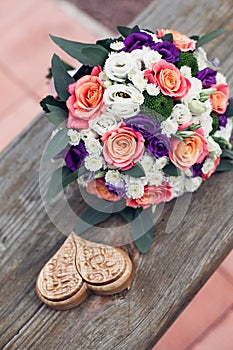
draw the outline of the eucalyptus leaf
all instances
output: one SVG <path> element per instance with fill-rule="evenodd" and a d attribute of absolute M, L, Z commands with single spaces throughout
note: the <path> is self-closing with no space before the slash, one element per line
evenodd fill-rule
<path fill-rule="evenodd" d="M 233 115 L 233 98 L 231 98 L 227 101 L 229 102 L 226 112 L 227 117 L 232 117 Z"/>
<path fill-rule="evenodd" d="M 124 26 L 117 26 L 117 29 L 122 36 L 125 37 L 126 37 L 131 34 L 135 32 L 141 31 L 140 30 L 140 29 L 137 25 L 133 27 L 132 28 Z"/>
<path fill-rule="evenodd" d="M 179 170 L 174 164 L 170 162 L 170 163 L 167 164 L 163 169 L 164 173 L 168 174 L 170 176 L 178 176 L 179 174 Z"/>
<path fill-rule="evenodd" d="M 148 252 L 153 242 L 154 234 L 154 230 L 152 217 L 151 212 L 149 209 L 144 209 L 131 223 L 131 235 L 134 242 L 139 251 L 144 254 Z"/>
<path fill-rule="evenodd" d="M 65 166 L 63 166 L 57 169 L 56 169 L 51 178 L 46 195 L 46 201 L 48 202 L 52 199 L 60 192 L 63 190 L 63 179 L 70 175 L 71 171 Z"/>
<path fill-rule="evenodd" d="M 110 217 L 112 213 L 98 211 L 91 207 L 88 207 L 81 216 L 75 226 L 74 231 L 78 234 L 80 234 L 87 230 L 90 226 L 94 226 L 105 221 Z"/>
<path fill-rule="evenodd" d="M 92 70 L 92 67 L 91 67 L 87 65 L 82 65 L 74 75 L 73 77 L 76 81 L 77 80 L 86 75 L 90 75 Z"/>
<path fill-rule="evenodd" d="M 43 160 L 46 161 L 53 158 L 54 157 L 59 153 L 67 146 L 69 142 L 69 138 L 67 134 L 67 129 L 65 128 L 66 129 L 59 130 L 55 135 L 50 141 L 48 144 L 46 151 L 44 155 Z"/>
<path fill-rule="evenodd" d="M 159 39 L 162 39 L 164 41 L 168 41 L 172 43 L 173 43 L 173 35 L 171 33 L 167 33 L 169 34 L 166 34 Z"/>
<path fill-rule="evenodd" d="M 75 81 L 67 72 L 62 62 L 59 57 L 55 54 L 54 53 L 52 60 L 52 75 L 54 79 L 54 83 L 56 91 L 61 100 L 66 101 L 70 95 L 67 89 L 69 84 L 71 84 L 75 82 Z"/>
<path fill-rule="evenodd" d="M 224 149 L 221 155 L 221 158 L 227 158 L 233 160 L 233 150 Z"/>
<path fill-rule="evenodd" d="M 83 43 L 73 41 L 50 35 L 51 39 L 63 50 L 72 57 L 76 59 L 81 63 L 85 65 L 89 65 L 92 66 L 96 65 L 96 60 L 95 62 L 94 58 L 92 63 L 91 57 L 86 56 L 87 52 L 86 50 L 86 53 L 81 50 L 86 49 L 94 48 L 94 50 L 99 49 L 99 53 L 101 49 L 101 56 L 102 58 L 105 52 L 105 56 L 107 59 L 108 54 L 108 50 L 107 50 L 102 46 L 97 44 L 93 44 Z M 87 57 L 89 61 L 87 64 Z"/>
<path fill-rule="evenodd" d="M 233 163 L 226 159 L 221 158 L 220 163 L 217 168 L 216 171 L 219 172 L 229 171 L 233 170 Z"/>
<path fill-rule="evenodd" d="M 143 177 L 145 176 L 145 172 L 143 168 L 139 162 L 138 164 L 137 164 L 133 167 L 129 169 L 124 171 L 125 174 L 128 175 L 132 177 L 138 178 Z"/>
<path fill-rule="evenodd" d="M 141 212 L 144 209 L 140 208 L 137 208 L 137 209 L 127 206 L 123 209 L 123 210 L 119 212 L 119 214 L 122 218 L 128 222 L 130 222 L 134 220 Z"/>
<path fill-rule="evenodd" d="M 48 113 L 46 113 L 46 116 L 50 122 L 54 124 L 56 126 L 60 126 L 64 121 L 68 121 L 67 120 L 68 113 L 64 110 L 59 109 L 60 108 L 54 107 L 58 109 L 57 110 L 54 110 Z M 66 124 L 67 123 L 63 124 L 66 125 Z"/>
<path fill-rule="evenodd" d="M 99 45 L 97 48 L 97 46 L 89 47 L 84 47 L 81 51 L 81 52 L 86 58 L 85 57 L 85 62 L 87 65 L 94 66 L 98 65 L 103 66 L 105 62 L 108 57 L 108 52 L 106 49 Z"/>
<path fill-rule="evenodd" d="M 199 39 L 196 44 L 196 48 L 198 48 L 211 41 L 220 35 L 226 32 L 226 30 L 225 28 L 222 28 L 215 30 L 199 38 Z"/>
<path fill-rule="evenodd" d="M 52 110 L 50 106 L 56 106 L 62 109 L 63 109 L 67 110 L 66 103 L 63 101 L 58 100 L 53 97 L 52 95 L 49 95 L 40 101 L 40 104 L 43 110 L 47 113 L 51 111 L 53 111 Z"/>

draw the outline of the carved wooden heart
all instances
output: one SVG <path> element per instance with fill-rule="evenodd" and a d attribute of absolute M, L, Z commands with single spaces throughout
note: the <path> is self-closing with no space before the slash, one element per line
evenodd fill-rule
<path fill-rule="evenodd" d="M 132 263 L 129 257 L 123 250 L 105 245 L 91 242 L 81 238 L 72 232 L 61 247 L 42 269 L 38 277 L 36 285 L 36 290 L 39 297 L 44 303 L 56 309 L 61 310 L 69 309 L 78 305 L 87 298 L 91 291 L 100 295 L 110 295 L 120 292 L 125 289 L 130 287 L 133 279 L 133 268 Z"/>

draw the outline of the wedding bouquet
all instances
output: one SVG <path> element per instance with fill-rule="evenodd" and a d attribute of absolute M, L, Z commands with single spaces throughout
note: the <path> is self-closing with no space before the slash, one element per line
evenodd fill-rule
<path fill-rule="evenodd" d="M 98 41 L 94 44 L 85 44 L 51 36 L 52 40 L 68 54 L 79 61 L 83 65 L 78 70 L 68 65 L 55 54 L 52 60 L 51 73 L 57 95 L 44 98 L 41 103 L 47 117 L 56 127 L 51 136 L 44 158 L 64 158 L 64 165 L 53 174 L 47 193 L 48 201 L 74 180 L 90 194 L 102 199 L 105 203 L 123 201 L 126 205 L 119 213 L 128 221 L 133 220 L 139 213 L 153 211 L 158 204 L 166 202 L 187 192 L 193 192 L 216 171 L 230 170 L 232 166 L 231 160 L 233 156 L 230 143 L 232 127 L 233 100 L 229 98 L 229 89 L 225 77 L 219 70 L 219 63 L 217 59 L 209 60 L 202 46 L 225 31 L 221 28 L 202 37 L 195 36 L 189 37 L 174 30 L 160 29 L 153 32 L 135 27 L 118 27 L 120 35 L 117 39 L 110 38 Z M 148 250 L 152 240 L 153 230 L 149 228 L 146 235 L 136 239 L 136 244 L 140 251 L 144 252 Z M 110 216 L 100 210 L 93 220 L 93 224 L 101 222 Z M 90 208 L 84 216 L 91 222 L 91 214 L 96 213 L 96 209 Z M 60 186 L 57 180 L 58 176 L 62 178 Z"/>

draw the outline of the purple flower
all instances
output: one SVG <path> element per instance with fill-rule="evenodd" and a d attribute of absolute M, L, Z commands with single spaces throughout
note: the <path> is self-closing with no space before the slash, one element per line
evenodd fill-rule
<path fill-rule="evenodd" d="M 202 171 L 201 171 L 203 163 L 197 163 L 193 165 L 191 169 L 192 173 L 192 177 L 196 177 L 201 175 L 202 173 Z"/>
<path fill-rule="evenodd" d="M 126 193 L 125 183 L 122 179 L 116 184 L 111 184 L 107 182 L 105 182 L 105 185 L 110 193 L 114 194 L 118 196 L 123 197 Z"/>
<path fill-rule="evenodd" d="M 170 148 L 170 140 L 166 135 L 160 134 L 156 134 L 158 135 L 153 135 L 147 139 L 146 145 L 147 147 L 148 152 L 155 156 L 157 158 L 164 157 L 162 156 L 167 156 Z"/>
<path fill-rule="evenodd" d="M 127 127 L 129 127 L 136 131 L 140 132 L 145 139 L 158 133 L 160 126 L 155 120 L 153 120 L 147 116 L 146 116 L 142 114 L 139 114 L 134 117 L 127 119 L 126 122 Z"/>
<path fill-rule="evenodd" d="M 150 46 L 150 44 L 154 43 L 152 36 L 147 33 L 143 32 L 134 32 L 126 37 L 123 43 L 124 43 L 124 48 L 121 50 L 127 52 L 131 52 L 134 50 L 138 49 L 142 49 L 143 46 Z"/>
<path fill-rule="evenodd" d="M 88 154 L 88 153 L 85 148 L 83 140 L 82 142 L 81 140 L 77 146 L 72 146 L 69 148 L 64 150 L 64 157 L 66 164 L 66 165 L 71 171 L 75 171 L 80 168 L 83 164 L 85 158 Z"/>
<path fill-rule="evenodd" d="M 161 54 L 163 59 L 170 63 L 171 63 L 175 62 L 179 60 L 179 52 L 175 45 L 172 43 L 166 40 L 162 42 L 153 43 L 155 44 L 151 45 L 150 44 L 151 49 L 152 49 L 159 52 L 159 54 Z"/>
<path fill-rule="evenodd" d="M 202 84 L 204 88 L 208 88 L 212 86 L 214 84 L 216 84 L 216 76 L 217 72 L 214 70 L 208 67 L 202 70 L 197 73 L 197 78 L 202 81 Z"/>
<path fill-rule="evenodd" d="M 221 127 L 226 127 L 227 122 L 227 118 L 226 114 L 221 114 L 223 115 L 217 115 L 219 124 L 218 127 L 218 131 L 220 128 Z"/>

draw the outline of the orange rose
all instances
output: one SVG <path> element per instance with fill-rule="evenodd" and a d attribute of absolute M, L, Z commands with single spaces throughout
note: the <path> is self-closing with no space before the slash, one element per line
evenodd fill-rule
<path fill-rule="evenodd" d="M 160 87 L 163 94 L 173 97 L 177 99 L 183 98 L 188 92 L 191 86 L 190 81 L 182 75 L 179 69 L 174 65 L 164 60 L 160 60 L 159 62 L 153 64 L 152 70 L 146 70 L 144 74 L 147 79 L 149 83 L 155 84 Z"/>
<path fill-rule="evenodd" d="M 229 92 L 229 88 L 228 85 L 224 84 L 220 84 L 216 85 L 212 85 L 211 88 L 216 88 L 216 91 L 214 92 L 210 95 L 210 99 L 213 111 L 218 112 L 216 113 L 222 114 L 225 112 L 228 105 Z"/>
<path fill-rule="evenodd" d="M 89 182 L 86 187 L 87 192 L 98 197 L 99 198 L 110 201 L 117 201 L 121 199 L 122 198 L 114 194 L 110 193 L 105 185 L 105 182 L 103 178 L 97 178 L 99 179 L 95 179 Z"/>
<path fill-rule="evenodd" d="M 194 135 L 187 138 L 183 141 L 176 138 L 171 138 L 171 148 L 169 154 L 170 160 L 182 171 L 186 170 L 196 163 L 201 163 L 208 154 L 208 150 L 207 143 L 204 137 L 204 132 L 202 128 L 196 130 Z"/>
<path fill-rule="evenodd" d="M 141 158 L 144 152 L 144 139 L 140 132 L 133 131 L 132 129 L 127 127 L 122 124 L 119 128 L 113 129 L 108 132 L 104 133 L 102 137 L 102 141 L 104 142 L 103 152 L 106 162 L 122 169 L 123 170 L 127 170 L 134 166 Z"/>
<path fill-rule="evenodd" d="M 68 86 L 68 90 L 71 95 L 68 99 L 66 103 L 69 110 L 69 115 L 67 125 L 68 128 L 83 129 L 88 129 L 88 120 L 93 119 L 100 114 L 103 103 L 103 98 L 104 88 L 101 81 L 99 77 L 95 76 L 87 75 L 81 78 L 76 82 Z"/>
<path fill-rule="evenodd" d="M 161 29 L 156 31 L 157 37 L 159 38 L 167 34 L 171 33 L 173 36 L 173 42 L 176 47 L 181 51 L 194 51 L 196 46 L 196 45 L 195 41 L 182 33 L 174 30 L 166 29 Z"/>
<path fill-rule="evenodd" d="M 171 196 L 171 192 L 170 190 L 171 186 L 168 183 L 164 182 L 160 185 L 156 186 L 150 186 L 146 185 L 144 188 L 144 193 L 142 197 L 136 199 L 128 198 L 127 197 L 126 202 L 127 206 L 135 207 L 140 206 L 144 208 L 145 209 L 149 207 L 154 204 L 158 204 L 169 200 Z"/>

